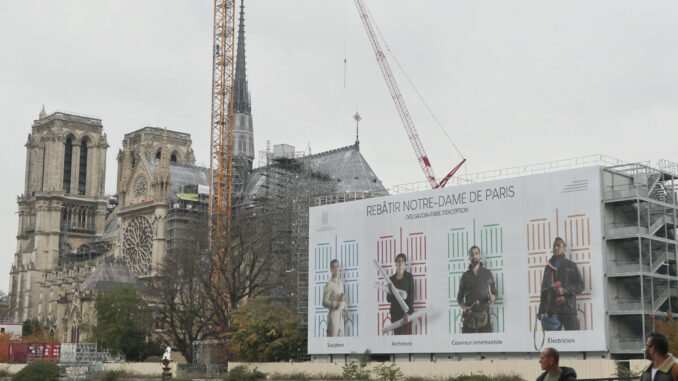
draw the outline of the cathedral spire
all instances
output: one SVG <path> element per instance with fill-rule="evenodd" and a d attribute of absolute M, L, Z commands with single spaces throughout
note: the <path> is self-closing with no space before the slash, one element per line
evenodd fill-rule
<path fill-rule="evenodd" d="M 246 74 L 245 34 L 244 13 L 244 0 L 241 0 L 240 7 L 240 13 L 238 31 L 238 35 L 235 72 L 234 87 L 234 97 L 233 112 L 251 114 L 251 107 L 247 81 Z"/>
<path fill-rule="evenodd" d="M 356 123 L 356 140 L 355 145 L 359 150 L 359 123 L 361 120 L 362 119 L 358 111 L 357 110 L 353 117 Z"/>
<path fill-rule="evenodd" d="M 41 119 L 47 116 L 46 115 L 44 104 L 39 114 L 39 119 Z"/>

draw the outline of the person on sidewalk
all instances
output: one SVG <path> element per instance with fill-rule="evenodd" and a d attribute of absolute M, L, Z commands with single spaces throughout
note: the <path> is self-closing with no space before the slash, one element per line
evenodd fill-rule
<path fill-rule="evenodd" d="M 652 362 L 645 371 L 641 374 L 640 381 L 674 381 L 678 379 L 678 366 L 676 366 L 676 360 L 673 355 L 668 352 L 668 341 L 667 337 L 659 333 L 652 333 L 648 338 L 645 345 L 645 357 Z"/>
<path fill-rule="evenodd" d="M 572 368 L 559 366 L 559 352 L 554 348 L 546 348 L 541 353 L 539 362 L 542 370 L 545 370 L 535 381 L 572 381 L 577 379 L 576 371 Z"/>

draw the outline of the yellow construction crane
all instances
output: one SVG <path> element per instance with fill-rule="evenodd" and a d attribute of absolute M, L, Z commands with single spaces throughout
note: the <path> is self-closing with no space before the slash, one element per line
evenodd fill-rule
<path fill-rule="evenodd" d="M 233 132 L 233 95 L 235 56 L 235 0 L 215 0 L 214 5 L 212 88 L 212 99 L 210 161 L 210 173 L 211 177 L 209 211 L 210 237 L 210 249 L 213 261 L 220 266 L 225 266 L 224 274 L 230 274 L 230 233 L 232 208 Z M 229 304 L 228 287 L 220 287 L 226 283 L 216 265 L 212 275 L 215 286 L 224 290 L 225 298 L 219 298 Z M 230 309 L 230 305 L 219 307 Z M 221 326 L 224 322 L 216 322 Z"/>

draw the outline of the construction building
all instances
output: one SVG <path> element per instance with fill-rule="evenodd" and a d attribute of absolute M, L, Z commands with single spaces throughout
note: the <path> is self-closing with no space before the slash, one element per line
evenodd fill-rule
<path fill-rule="evenodd" d="M 308 207 L 388 195 L 386 189 L 360 152 L 358 139 L 354 145 L 316 154 L 309 154 L 298 152 L 290 145 L 277 145 L 261 154 L 262 165 L 251 173 L 241 203 L 243 210 L 265 215 L 276 231 L 277 242 L 274 246 L 274 252 L 283 259 L 284 270 L 288 275 L 287 284 L 295 283 L 295 287 L 274 291 L 274 295 L 296 310 L 298 315 L 305 321 L 308 303 Z"/>
<path fill-rule="evenodd" d="M 655 167 L 639 163 L 617 165 L 604 168 L 604 195 L 606 255 L 607 259 L 608 333 L 610 353 L 617 358 L 638 357 L 649 334 L 655 330 L 652 318 L 666 318 L 669 312 L 676 314 L 678 310 L 678 281 L 676 265 L 677 251 L 676 223 L 678 216 L 678 205 L 676 201 L 676 187 L 678 183 L 678 164 L 661 159 Z"/>
<path fill-rule="evenodd" d="M 678 164 L 665 160 L 659 160 L 654 166 L 647 163 L 627 163 L 601 154 L 579 158 L 549 162 L 453 177 L 451 186 L 473 183 L 481 188 L 485 182 L 537 174 L 552 173 L 568 169 L 594 166 L 599 168 L 602 181 L 601 212 L 603 259 L 604 267 L 602 272 L 605 304 L 605 339 L 607 351 L 564 353 L 565 358 L 585 358 L 593 356 L 615 359 L 644 358 L 644 344 L 651 333 L 657 331 L 653 319 L 667 319 L 669 314 L 678 312 L 678 271 L 677 267 L 678 241 L 676 234 L 676 223 L 678 216 L 677 188 L 678 184 Z M 528 353 L 428 353 L 392 354 L 391 359 L 399 361 L 421 361 L 433 358 L 437 360 L 476 360 L 485 358 L 506 359 L 535 357 Z M 426 190 L 430 185 L 426 182 L 399 185 L 392 189 L 392 194 L 404 194 Z M 351 356 L 325 355 L 313 355 L 314 361 L 345 361 Z M 583 295 L 582 300 L 591 297 Z"/>

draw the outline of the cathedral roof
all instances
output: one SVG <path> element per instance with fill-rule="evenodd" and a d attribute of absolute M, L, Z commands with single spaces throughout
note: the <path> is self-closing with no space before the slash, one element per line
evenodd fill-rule
<path fill-rule="evenodd" d="M 387 190 L 360 152 L 357 144 L 316 154 L 304 156 L 293 160 L 308 163 L 315 176 L 326 176 L 326 180 L 336 184 L 332 193 L 361 192 L 370 192 L 387 194 Z M 265 192 L 265 174 L 267 167 L 261 167 L 254 170 L 249 177 L 246 192 L 249 197 L 258 197 Z M 277 164 L 272 164 L 268 167 L 280 166 Z"/>
<path fill-rule="evenodd" d="M 136 286 L 143 289 L 143 284 L 134 274 L 130 268 L 125 262 L 118 260 L 108 261 L 98 264 L 95 269 L 86 280 L 81 283 L 80 287 L 80 291 L 91 290 L 107 291 L 116 286 Z"/>
<path fill-rule="evenodd" d="M 209 173 L 209 168 L 186 164 L 170 163 L 169 169 L 172 182 L 170 194 L 173 199 L 177 193 L 182 193 L 182 188 L 186 185 L 205 185 L 209 186 L 210 182 Z M 159 160 L 154 158 L 148 158 L 148 164 L 152 171 L 156 171 Z"/>
<path fill-rule="evenodd" d="M 103 239 L 106 240 L 116 237 L 118 228 L 118 218 L 117 213 L 113 212 L 110 217 L 106 222 L 106 225 L 104 230 Z"/>

